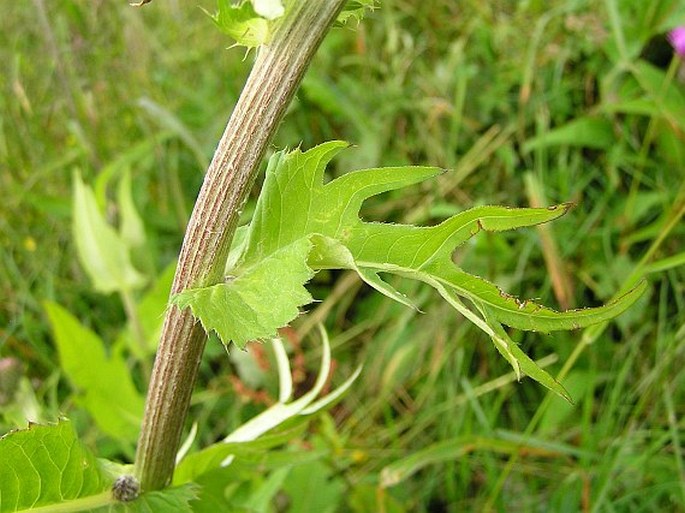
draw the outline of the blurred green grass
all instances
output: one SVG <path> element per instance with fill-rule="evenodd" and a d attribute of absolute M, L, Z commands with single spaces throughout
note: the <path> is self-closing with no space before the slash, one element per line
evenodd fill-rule
<path fill-rule="evenodd" d="M 335 29 L 325 42 L 272 145 L 308 147 L 334 137 L 357 144 L 338 161 L 332 173 L 381 164 L 430 164 L 452 169 L 433 183 L 386 195 L 364 207 L 365 218 L 429 223 L 476 204 L 522 205 L 574 201 L 577 207 L 542 233 L 532 230 L 503 235 L 482 234 L 456 257 L 463 267 L 494 281 L 510 292 L 566 307 L 590 306 L 605 301 L 625 284 L 647 253 L 650 263 L 685 252 L 683 223 L 685 162 L 685 87 L 661 35 L 676 22 L 685 24 L 685 13 L 677 1 L 460 2 L 387 0 L 356 29 Z M 547 397 L 544 389 L 528 381 L 518 383 L 487 341 L 423 286 L 398 283 L 427 312 L 422 316 L 367 291 L 352 275 L 319 274 L 312 290 L 322 302 L 298 322 L 296 337 L 304 337 L 316 318 L 327 321 L 341 378 L 362 362 L 366 370 L 344 403 L 331 412 L 334 429 L 323 420 L 315 427 L 330 449 L 329 467 L 352 496 L 334 511 L 527 511 L 685 511 L 683 462 L 685 330 L 684 269 L 667 263 L 650 275 L 651 290 L 646 298 L 601 333 L 511 334 L 533 358 L 543 358 L 554 374 L 572 357 L 564 382 L 576 400 L 572 406 Z M 0 6 L 0 228 L 0 355 L 21 357 L 37 391 L 58 412 L 70 414 L 68 385 L 58 380 L 59 368 L 41 302 L 57 300 L 108 340 L 126 319 L 117 298 L 94 293 L 75 257 L 70 231 L 70 179 L 76 168 L 91 182 L 132 169 L 136 204 L 144 215 L 158 273 L 174 259 L 204 170 L 254 57 L 232 49 L 198 7 L 213 10 L 213 1 L 184 2 L 157 0 L 142 10 L 104 1 L 36 0 Z M 218 343 L 209 343 L 192 413 L 203 428 L 200 441 L 211 442 L 237 420 L 262 408 L 236 393 L 227 375 L 234 371 Z M 382 468 L 435 445 L 441 449 L 397 487 L 380 487 Z M 450 457 L 445 447 L 463 448 L 461 456 Z M 313 349 L 304 355 L 314 365 L 318 356 Z M 473 436 L 492 442 L 473 444 Z"/>

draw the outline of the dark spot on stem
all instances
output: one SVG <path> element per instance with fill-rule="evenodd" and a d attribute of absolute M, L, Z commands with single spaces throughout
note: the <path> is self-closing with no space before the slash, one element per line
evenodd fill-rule
<path fill-rule="evenodd" d="M 115 500 L 122 502 L 129 502 L 134 500 L 140 495 L 140 485 L 137 479 L 130 475 L 125 475 L 119 477 L 114 483 L 112 487 L 112 494 Z"/>

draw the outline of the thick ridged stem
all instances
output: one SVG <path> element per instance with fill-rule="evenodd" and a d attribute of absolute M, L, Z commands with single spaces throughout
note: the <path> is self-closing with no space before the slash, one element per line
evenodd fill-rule
<path fill-rule="evenodd" d="M 270 139 L 276 130 L 308 66 L 321 42 L 342 8 L 346 0 L 290 0 L 286 16 L 282 19 L 269 44 L 260 48 L 255 63 L 216 150 L 198 197 L 186 232 L 172 289 L 172 295 L 190 287 L 207 286 L 221 281 L 225 263 L 241 209 L 253 184 Z M 151 378 L 136 458 L 136 475 L 143 491 L 157 490 L 167 485 L 171 480 L 182 431 L 206 338 L 204 331 L 188 311 L 171 306 L 165 317 L 161 338 Z"/>

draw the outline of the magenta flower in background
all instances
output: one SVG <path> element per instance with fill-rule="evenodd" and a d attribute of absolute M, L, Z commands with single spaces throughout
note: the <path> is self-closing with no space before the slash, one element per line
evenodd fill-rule
<path fill-rule="evenodd" d="M 677 54 L 682 57 L 685 57 L 685 26 L 681 26 L 673 29 L 669 34 L 668 38 L 674 49 Z"/>

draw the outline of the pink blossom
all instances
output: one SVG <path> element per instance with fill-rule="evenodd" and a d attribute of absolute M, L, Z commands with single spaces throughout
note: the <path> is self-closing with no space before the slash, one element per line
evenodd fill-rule
<path fill-rule="evenodd" d="M 668 36 L 669 40 L 677 54 L 682 57 L 685 57 L 685 26 L 679 26 L 670 31 Z"/>

